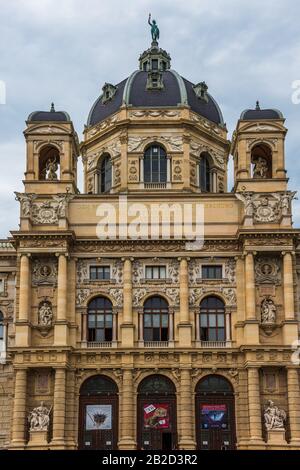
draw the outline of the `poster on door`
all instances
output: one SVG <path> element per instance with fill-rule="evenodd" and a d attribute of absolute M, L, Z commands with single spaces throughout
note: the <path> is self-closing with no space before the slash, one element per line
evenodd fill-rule
<path fill-rule="evenodd" d="M 86 430 L 108 430 L 112 429 L 112 405 L 86 405 Z"/>
<path fill-rule="evenodd" d="M 143 405 L 144 426 L 145 430 L 150 428 L 155 429 L 165 429 L 169 428 L 170 421 L 169 408 L 169 404 L 164 404 L 151 403 Z"/>
<path fill-rule="evenodd" d="M 228 417 L 227 408 L 226 404 L 210 405 L 212 404 L 201 404 L 201 425 L 202 429 L 213 429 L 211 428 L 220 429 L 228 429 Z"/>

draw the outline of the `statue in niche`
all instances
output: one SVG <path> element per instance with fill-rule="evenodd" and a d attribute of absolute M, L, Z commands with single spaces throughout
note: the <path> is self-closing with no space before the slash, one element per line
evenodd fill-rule
<path fill-rule="evenodd" d="M 33 409 L 30 413 L 28 417 L 28 421 L 30 425 L 30 431 L 48 431 L 50 420 L 50 416 L 51 408 L 49 409 L 45 407 L 43 402 L 41 402 L 40 406 Z"/>
<path fill-rule="evenodd" d="M 254 171 L 253 172 L 253 177 L 256 178 L 264 179 L 267 178 L 268 174 L 268 164 L 267 160 L 261 157 L 257 157 L 259 158 L 255 161 Z"/>
<path fill-rule="evenodd" d="M 272 324 L 276 323 L 276 316 L 277 310 L 276 306 L 273 301 L 269 298 L 267 298 L 262 302 L 261 309 L 261 313 L 262 323 L 264 324 L 268 324 L 272 323 Z"/>
<path fill-rule="evenodd" d="M 58 169 L 58 165 L 55 156 L 53 159 L 49 158 L 46 163 L 46 179 L 51 181 L 56 180 L 58 179 L 57 174 Z"/>
<path fill-rule="evenodd" d="M 276 406 L 272 400 L 269 400 L 265 408 L 264 413 L 265 426 L 268 431 L 270 431 L 276 429 L 285 429 L 285 423 L 287 416 L 285 411 L 280 409 Z"/>
<path fill-rule="evenodd" d="M 39 318 L 39 324 L 42 326 L 51 326 L 53 317 L 52 307 L 50 303 L 51 302 L 45 301 L 40 305 L 38 314 Z"/>

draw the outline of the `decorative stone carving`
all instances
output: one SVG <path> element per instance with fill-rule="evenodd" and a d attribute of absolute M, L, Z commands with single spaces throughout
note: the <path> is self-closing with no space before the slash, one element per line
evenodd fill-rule
<path fill-rule="evenodd" d="M 176 181 L 182 181 L 182 169 L 181 164 L 182 164 L 181 160 L 174 160 L 173 169 L 173 180 Z"/>
<path fill-rule="evenodd" d="M 76 305 L 79 306 L 83 306 L 84 303 L 90 294 L 90 289 L 79 289 L 76 295 Z"/>
<path fill-rule="evenodd" d="M 119 288 L 112 288 L 110 289 L 109 290 L 109 295 L 114 299 L 116 304 L 119 306 L 123 305 L 123 289 Z"/>
<path fill-rule="evenodd" d="M 266 405 L 265 407 L 264 414 L 264 420 L 267 431 L 269 431 L 277 429 L 285 429 L 285 424 L 287 417 L 287 415 L 285 411 L 277 407 L 272 400 L 269 400 Z"/>
<path fill-rule="evenodd" d="M 109 154 L 112 158 L 117 157 L 121 152 L 121 144 L 120 140 L 116 140 L 112 142 L 112 143 L 102 147 L 96 152 L 92 154 L 87 156 L 87 160 L 88 170 L 94 170 L 97 166 L 100 157 L 105 154 Z"/>
<path fill-rule="evenodd" d="M 248 192 L 242 193 L 236 193 L 236 197 L 244 203 L 245 216 L 253 221 L 257 223 L 265 223 L 278 222 L 280 217 L 280 195 L 277 193 L 273 193 L 269 195 L 256 194 Z"/>
<path fill-rule="evenodd" d="M 255 274 L 257 283 L 278 283 L 279 279 L 280 272 L 279 259 L 274 257 L 258 257 L 255 261 Z"/>
<path fill-rule="evenodd" d="M 237 301 L 236 293 L 235 289 L 231 288 L 221 288 L 221 294 L 222 292 L 228 304 L 229 305 L 231 306 L 236 305 Z"/>
<path fill-rule="evenodd" d="M 30 426 L 30 430 L 31 432 L 40 431 L 48 431 L 49 426 L 50 422 L 50 418 L 51 408 L 50 409 L 45 406 L 43 402 L 41 402 L 40 406 L 35 408 L 29 413 L 28 420 Z"/>
<path fill-rule="evenodd" d="M 179 264 L 178 260 L 172 260 L 168 265 L 168 276 L 170 279 L 173 285 L 176 284 L 178 284 L 179 280 Z"/>
<path fill-rule="evenodd" d="M 260 137 L 256 138 L 250 138 L 246 140 L 247 144 L 247 151 L 251 151 L 252 148 L 258 143 L 265 143 L 270 144 L 273 149 L 276 150 L 277 150 L 278 139 L 276 138 L 265 138 Z"/>
<path fill-rule="evenodd" d="M 143 297 L 145 297 L 148 291 L 146 288 L 137 288 L 133 290 L 133 306 L 136 307 L 140 306 L 141 301 Z"/>
<path fill-rule="evenodd" d="M 21 217 L 31 217 L 32 201 L 38 196 L 35 194 L 31 194 L 21 193 L 15 192 L 16 200 L 20 202 L 21 210 Z"/>
<path fill-rule="evenodd" d="M 102 130 L 106 129 L 111 126 L 113 126 L 117 121 L 119 116 L 115 115 L 111 117 L 93 127 L 92 129 L 88 131 L 88 137 L 92 137 Z"/>
<path fill-rule="evenodd" d="M 192 284 L 196 284 L 198 279 L 202 278 L 201 277 L 201 266 L 199 262 L 199 260 L 191 260 L 189 264 L 189 273 L 190 283 Z"/>
<path fill-rule="evenodd" d="M 193 155 L 199 158 L 201 154 L 201 153 L 205 152 L 209 153 L 209 154 L 213 160 L 215 165 L 224 170 L 226 166 L 226 161 L 225 156 L 218 153 L 215 149 L 210 146 L 205 144 L 205 143 L 198 142 L 194 140 L 191 140 L 190 147 L 190 151 L 191 155 Z"/>
<path fill-rule="evenodd" d="M 81 284 L 89 278 L 89 273 L 87 264 L 88 263 L 84 260 L 79 259 L 77 263 L 77 281 L 80 285 Z"/>
<path fill-rule="evenodd" d="M 138 182 L 139 178 L 139 163 L 138 159 L 129 159 L 129 172 L 128 170 L 129 175 L 128 178 L 130 182 Z"/>
<path fill-rule="evenodd" d="M 32 272 L 32 281 L 33 285 L 40 285 L 45 284 L 50 285 L 55 283 L 57 279 L 57 259 L 46 258 L 44 259 L 40 259 L 34 259 L 33 263 Z"/>
<path fill-rule="evenodd" d="M 182 137 L 174 136 L 153 136 L 152 141 L 156 141 L 161 142 L 168 144 L 172 152 L 173 151 L 182 151 L 183 149 L 183 144 Z M 128 140 L 128 152 L 133 152 L 141 150 L 143 146 L 143 144 L 149 140 L 149 137 L 130 136 Z"/>
<path fill-rule="evenodd" d="M 132 118 L 172 118 L 181 116 L 179 111 L 167 110 L 142 110 L 140 111 L 132 111 L 129 113 L 129 117 Z"/>
<path fill-rule="evenodd" d="M 276 322 L 276 316 L 277 310 L 276 306 L 273 301 L 269 298 L 266 298 L 262 301 L 261 306 L 261 318 L 262 324 L 275 324 Z"/>
<path fill-rule="evenodd" d="M 45 172 L 44 176 L 46 180 L 53 181 L 58 179 L 57 170 L 58 172 L 58 163 L 55 157 L 52 159 L 50 158 L 46 161 Z"/>
<path fill-rule="evenodd" d="M 178 288 L 167 288 L 166 290 L 166 294 L 171 300 L 174 305 L 174 306 L 178 306 L 179 304 L 180 299 L 179 290 Z"/>
<path fill-rule="evenodd" d="M 143 266 L 141 262 L 137 260 L 136 259 L 133 263 L 132 267 L 133 283 L 136 284 L 141 284 L 144 274 Z"/>
<path fill-rule="evenodd" d="M 112 269 L 112 275 L 111 273 L 112 280 L 113 280 L 118 284 L 122 284 L 123 282 L 123 264 L 121 260 L 118 260 L 114 262 Z"/>
<path fill-rule="evenodd" d="M 225 278 L 232 284 L 234 284 L 236 281 L 236 262 L 235 260 L 231 258 L 232 259 L 228 259 L 225 266 Z"/>
<path fill-rule="evenodd" d="M 189 290 L 189 304 L 192 306 L 198 306 L 201 298 L 204 293 L 204 288 L 195 288 Z"/>
<path fill-rule="evenodd" d="M 53 313 L 52 309 L 52 305 L 49 301 L 45 301 L 40 304 L 38 314 L 39 325 L 45 327 L 49 327 L 52 325 Z"/>
<path fill-rule="evenodd" d="M 67 209 L 69 201 L 75 196 L 67 193 L 65 194 L 60 194 L 56 196 L 53 196 L 52 200 L 49 200 L 32 204 L 32 222 L 36 224 L 57 224 L 59 219 L 66 217 L 67 213 Z"/>
<path fill-rule="evenodd" d="M 297 193 L 298 192 L 286 192 L 281 194 L 281 212 L 282 216 L 291 216 L 291 204 Z"/>
<path fill-rule="evenodd" d="M 121 163 L 117 163 L 114 168 L 114 186 L 117 186 L 121 184 Z"/>

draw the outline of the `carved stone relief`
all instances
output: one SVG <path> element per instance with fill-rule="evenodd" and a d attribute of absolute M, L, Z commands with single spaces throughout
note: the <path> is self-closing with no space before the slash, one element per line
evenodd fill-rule
<path fill-rule="evenodd" d="M 258 256 L 255 261 L 255 273 L 256 281 L 259 285 L 259 283 L 273 284 L 273 283 L 277 284 L 280 280 L 280 262 L 279 258 L 263 256 Z"/>
<path fill-rule="evenodd" d="M 43 284 L 48 285 L 52 285 L 56 283 L 57 279 L 57 258 L 41 258 L 39 259 L 34 259 L 32 267 L 32 285 L 41 285 Z"/>

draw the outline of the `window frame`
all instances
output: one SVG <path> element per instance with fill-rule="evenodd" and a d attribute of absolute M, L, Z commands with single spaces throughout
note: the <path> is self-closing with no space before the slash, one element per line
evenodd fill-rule
<path fill-rule="evenodd" d="M 90 265 L 89 268 L 89 280 L 92 281 L 107 281 L 111 280 L 111 266 L 109 265 Z M 107 269 L 109 270 L 109 277 L 102 277 L 102 278 L 97 276 L 98 271 Z M 93 278 L 92 275 L 92 270 L 96 270 L 96 277 Z"/>
<path fill-rule="evenodd" d="M 145 342 L 166 342 L 170 340 L 170 321 L 169 306 L 167 302 L 164 298 L 157 296 L 153 296 L 146 300 L 143 309 L 143 337 Z M 157 300 L 160 299 L 160 306 L 147 306 L 147 302 L 149 304 L 155 300 Z M 146 318 L 148 317 L 150 321 L 150 325 L 146 325 Z M 159 319 L 158 325 L 155 325 L 155 320 Z M 164 322 L 164 318 L 168 318 L 165 326 Z"/>
<path fill-rule="evenodd" d="M 0 310 L 0 341 L 5 341 L 5 330 L 4 319 L 4 315 Z"/>
<path fill-rule="evenodd" d="M 223 280 L 224 278 L 224 268 L 223 264 L 202 264 L 201 267 L 201 279 L 210 281 L 211 280 Z M 217 269 L 215 268 L 220 268 L 221 270 L 221 277 L 215 277 L 205 276 L 203 271 L 206 269 L 210 270 L 211 269 Z"/>
<path fill-rule="evenodd" d="M 167 173 L 167 153 L 165 149 L 159 144 L 153 143 L 147 147 L 144 153 L 144 170 L 143 179 L 144 183 L 167 183 L 168 176 Z M 157 160 L 154 150 L 156 147 L 158 151 L 157 154 Z M 155 159 L 157 162 L 157 171 L 154 170 L 156 163 Z M 149 169 L 147 168 L 148 164 L 149 160 Z"/>
<path fill-rule="evenodd" d="M 146 281 L 147 280 L 163 280 L 167 279 L 167 265 L 145 265 L 145 270 L 144 272 Z M 153 274 L 153 273 L 156 268 L 158 271 L 158 277 L 154 277 Z M 151 270 L 151 277 L 148 277 L 147 272 L 148 274 L 148 270 Z M 161 270 L 164 270 L 164 276 L 161 276 Z"/>
<path fill-rule="evenodd" d="M 225 306 L 224 302 L 220 299 L 214 296 L 210 296 L 203 299 L 200 304 L 199 319 L 200 340 L 206 342 L 225 342 L 227 333 L 226 328 L 226 313 Z M 204 307 L 203 304 L 205 302 L 212 301 L 213 299 L 217 301 L 215 307 L 211 306 Z M 221 324 L 219 324 L 220 318 L 221 316 L 222 318 Z M 205 318 L 205 321 L 202 320 Z"/>
<path fill-rule="evenodd" d="M 100 296 L 93 299 L 89 304 L 87 310 L 87 342 L 95 342 L 99 343 L 104 342 L 110 343 L 113 339 L 113 330 L 114 326 L 113 317 L 113 306 L 111 302 L 107 297 Z M 99 300 L 103 300 L 104 305 L 101 307 L 96 305 L 94 309 L 90 305 Z M 103 332 L 103 339 L 97 339 L 97 332 Z M 91 316 L 94 316 L 94 325 L 96 326 L 90 327 Z M 98 322 L 99 321 L 104 325 L 102 326 L 97 326 Z M 103 320 L 99 320 L 100 319 L 97 317 L 103 317 Z M 110 317 L 110 322 L 108 318 L 108 317 Z M 110 327 L 106 325 L 111 325 Z"/>

